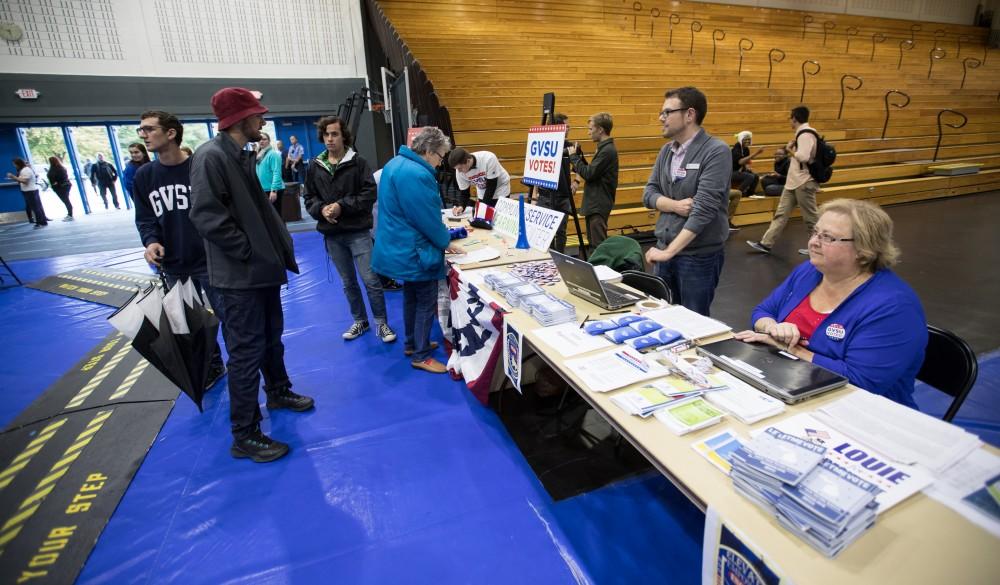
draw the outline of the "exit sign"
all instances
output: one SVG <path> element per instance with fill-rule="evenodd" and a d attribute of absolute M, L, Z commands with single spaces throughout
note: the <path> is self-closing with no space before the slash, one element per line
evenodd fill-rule
<path fill-rule="evenodd" d="M 31 100 L 38 99 L 40 94 L 37 90 L 33 89 L 26 89 L 19 89 L 15 92 L 18 97 L 24 100 Z"/>

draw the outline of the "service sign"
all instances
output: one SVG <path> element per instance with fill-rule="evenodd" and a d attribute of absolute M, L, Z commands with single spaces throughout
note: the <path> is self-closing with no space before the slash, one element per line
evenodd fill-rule
<path fill-rule="evenodd" d="M 563 146 L 567 129 L 566 124 L 537 126 L 529 128 L 524 171 L 522 180 L 524 184 L 551 189 L 557 189 L 562 161 Z"/>
<path fill-rule="evenodd" d="M 525 224 L 527 232 L 527 238 L 531 248 L 543 252 L 547 251 L 555 234 L 563 220 L 564 213 L 525 203 Z M 512 197 L 498 199 L 493 214 L 494 231 L 516 240 L 519 234 L 519 200 Z"/>
<path fill-rule="evenodd" d="M 423 130 L 423 127 L 412 127 L 407 130 L 406 147 L 412 147 L 412 143 L 414 138 Z"/>

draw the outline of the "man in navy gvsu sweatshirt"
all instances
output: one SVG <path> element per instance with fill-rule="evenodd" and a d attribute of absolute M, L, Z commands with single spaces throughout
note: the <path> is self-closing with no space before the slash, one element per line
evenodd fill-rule
<path fill-rule="evenodd" d="M 146 261 L 162 270 L 170 286 L 180 279 L 193 278 L 196 287 L 204 291 L 215 311 L 222 305 L 217 301 L 215 291 L 208 286 L 206 259 L 203 240 L 188 219 L 190 203 L 190 157 L 180 148 L 184 128 L 174 115 L 160 111 L 147 111 L 142 114 L 138 133 L 148 150 L 157 154 L 157 160 L 140 167 L 135 174 L 132 193 L 135 204 L 135 220 L 145 252 Z M 208 387 L 213 385 L 226 373 L 220 353 L 217 348 L 210 369 Z"/>

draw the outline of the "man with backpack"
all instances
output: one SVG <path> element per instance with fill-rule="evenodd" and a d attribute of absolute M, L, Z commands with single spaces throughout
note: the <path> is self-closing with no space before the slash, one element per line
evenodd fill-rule
<path fill-rule="evenodd" d="M 790 119 L 796 137 L 786 147 L 790 162 L 786 182 L 773 218 L 761 241 L 747 241 L 748 245 L 755 250 L 769 254 L 775 241 L 779 237 L 786 225 L 790 214 L 797 204 L 800 208 L 807 234 L 811 232 L 818 218 L 816 198 L 820 183 L 828 181 L 832 171 L 830 165 L 835 154 L 832 148 L 824 142 L 816 131 L 808 123 L 810 112 L 806 106 L 797 106 L 791 110 Z M 808 255 L 808 249 L 802 248 L 797 251 L 803 255 Z"/>

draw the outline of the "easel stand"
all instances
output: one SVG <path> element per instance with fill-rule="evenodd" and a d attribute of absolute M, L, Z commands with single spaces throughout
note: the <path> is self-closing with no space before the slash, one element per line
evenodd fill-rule
<path fill-rule="evenodd" d="M 581 258 L 586 261 L 588 257 L 586 247 L 583 242 L 583 235 L 576 209 L 574 196 L 571 193 L 569 200 L 571 213 L 578 237 L 578 251 Z M 550 123 L 554 114 L 555 106 L 555 93 L 548 93 L 543 96 L 543 111 L 541 121 L 541 125 L 546 125 Z M 537 187 L 535 187 L 535 193 L 533 193 L 533 200 L 537 200 Z"/>

